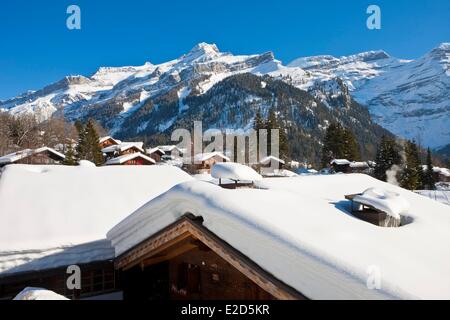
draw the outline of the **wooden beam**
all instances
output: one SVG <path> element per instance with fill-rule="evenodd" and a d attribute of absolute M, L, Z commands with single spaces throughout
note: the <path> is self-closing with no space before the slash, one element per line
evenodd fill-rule
<path fill-rule="evenodd" d="M 276 298 L 283 300 L 290 300 L 307 299 L 302 294 L 277 279 L 241 253 L 207 229 L 199 222 L 186 216 L 179 220 L 135 247 L 116 259 L 115 264 L 117 269 L 127 270 L 141 263 L 141 267 L 167 260 L 170 260 L 172 253 L 156 257 L 159 254 L 189 237 L 192 237 L 200 241 L 244 275 L 264 290 Z M 181 249 L 181 253 L 174 252 L 175 256 L 183 253 Z"/>
<path fill-rule="evenodd" d="M 188 243 L 186 244 L 168 252 L 167 254 L 161 256 L 157 256 L 143 260 L 143 266 L 146 267 L 150 265 L 154 265 L 165 261 L 170 260 L 178 256 L 194 249 L 198 247 L 194 244 Z"/>
<path fill-rule="evenodd" d="M 260 267 L 205 228 L 193 222 L 189 227 L 193 235 L 208 246 L 218 255 L 264 290 L 276 298 L 282 300 L 293 300 L 306 299 L 305 297 L 272 276 L 265 271 Z"/>

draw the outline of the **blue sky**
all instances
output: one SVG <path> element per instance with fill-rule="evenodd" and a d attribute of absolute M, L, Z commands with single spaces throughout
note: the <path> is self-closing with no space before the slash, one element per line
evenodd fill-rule
<path fill-rule="evenodd" d="M 276 57 L 286 63 L 298 57 L 319 54 L 345 55 L 370 50 L 383 49 L 392 55 L 403 58 L 415 58 L 424 54 L 442 42 L 450 42 L 450 0 L 408 0 L 382 1 L 372 0 L 320 1 L 287 0 L 267 1 L 236 0 L 218 1 L 214 0 L 186 1 L 171 0 L 157 1 L 128 0 L 124 1 L 44 0 L 16 0 L 0 2 L 0 99 L 6 99 L 30 89 L 38 89 L 69 74 L 91 75 L 99 66 L 140 65 L 147 61 L 158 63 L 178 57 L 192 48 L 198 42 L 216 43 L 222 51 L 228 51 L 238 54 L 250 54 L 273 51 Z M 366 29 L 366 8 L 371 4 L 380 5 L 382 12 L 382 29 L 374 31 Z M 71 4 L 79 5 L 82 12 L 82 30 L 71 31 L 66 28 L 66 9 Z"/>

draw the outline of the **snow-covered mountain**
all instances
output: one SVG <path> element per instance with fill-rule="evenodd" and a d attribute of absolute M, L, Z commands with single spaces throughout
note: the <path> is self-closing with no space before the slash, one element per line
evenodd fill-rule
<path fill-rule="evenodd" d="M 435 148 L 444 146 L 450 143 L 450 72 L 449 68 L 450 56 L 450 43 L 444 43 L 417 60 L 402 60 L 391 57 L 383 51 L 368 52 L 351 56 L 338 58 L 330 56 L 307 57 L 298 59 L 289 64 L 290 67 L 299 67 L 308 72 L 313 80 L 321 82 L 325 79 L 337 77 L 341 78 L 350 90 L 353 97 L 359 102 L 368 107 L 375 121 L 387 129 L 403 137 L 419 140 L 421 144 Z M 308 87 L 308 82 L 302 87 Z"/>
<path fill-rule="evenodd" d="M 414 61 L 393 58 L 383 51 L 367 52 L 345 57 L 320 56 L 300 58 L 284 66 L 271 52 L 255 55 L 240 56 L 222 52 L 213 44 L 199 43 L 189 52 L 177 59 L 157 65 L 149 63 L 140 66 L 101 68 L 91 76 L 71 76 L 37 91 L 32 91 L 9 100 L 0 102 L 0 108 L 14 114 L 33 113 L 42 120 L 63 113 L 69 120 L 95 118 L 117 135 L 139 134 L 143 132 L 164 132 L 181 119 L 190 107 L 186 102 L 187 98 L 205 95 L 214 85 L 231 76 L 244 73 L 270 76 L 307 91 L 330 108 L 336 107 L 335 98 L 351 96 L 368 107 L 375 121 L 391 131 L 407 138 L 419 138 L 422 144 L 437 148 L 450 143 L 450 112 L 449 97 L 450 87 L 448 66 L 449 60 L 449 43 L 443 44 L 426 55 Z"/>

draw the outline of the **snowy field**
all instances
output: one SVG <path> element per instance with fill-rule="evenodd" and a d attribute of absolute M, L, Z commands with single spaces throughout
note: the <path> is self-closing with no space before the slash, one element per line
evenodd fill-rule
<path fill-rule="evenodd" d="M 192 179 L 189 175 L 177 168 L 170 166 L 142 166 L 92 167 L 86 164 L 79 167 L 14 165 L 6 167 L 0 177 L 0 274 L 42 269 L 75 263 L 84 263 L 112 258 L 114 254 L 109 242 L 105 240 L 107 231 L 129 214 L 156 196 L 166 191 L 178 183 Z"/>

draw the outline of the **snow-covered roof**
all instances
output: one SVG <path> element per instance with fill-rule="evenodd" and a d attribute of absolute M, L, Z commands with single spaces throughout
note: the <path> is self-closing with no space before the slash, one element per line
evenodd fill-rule
<path fill-rule="evenodd" d="M 122 164 L 130 160 L 132 160 L 138 158 L 144 159 L 154 164 L 157 162 L 153 159 L 139 152 L 136 153 L 128 154 L 114 158 L 111 159 L 106 162 L 105 165 L 113 165 Z"/>
<path fill-rule="evenodd" d="M 221 158 L 227 161 L 230 161 L 230 158 L 229 158 L 222 153 L 215 151 L 217 152 L 202 153 L 196 154 L 194 157 L 194 161 L 197 162 L 201 162 L 206 161 L 216 156 Z"/>
<path fill-rule="evenodd" d="M 211 172 L 211 177 L 218 179 L 228 179 L 238 181 L 257 181 L 262 180 L 262 176 L 253 169 L 248 166 L 242 164 L 236 163 L 228 162 L 226 163 L 218 163 L 213 166 Z"/>
<path fill-rule="evenodd" d="M 260 159 L 260 164 L 266 165 L 272 162 L 272 161 L 277 162 L 283 164 L 285 164 L 285 160 L 284 162 L 283 160 L 273 156 L 269 156 L 267 157 L 266 157 L 261 160 Z"/>
<path fill-rule="evenodd" d="M 117 145 L 112 145 L 107 147 L 103 149 L 102 150 L 103 153 L 110 153 L 118 151 L 118 152 L 122 152 L 134 147 L 141 151 L 143 153 L 145 152 L 143 148 L 143 142 L 123 142 Z"/>
<path fill-rule="evenodd" d="M 448 177 L 450 177 L 450 169 L 446 168 L 438 167 L 433 166 L 433 172 Z M 427 165 L 423 165 L 423 170 L 426 171 L 428 170 L 428 166 Z"/>
<path fill-rule="evenodd" d="M 343 165 L 350 165 L 351 162 L 349 160 L 345 159 L 333 159 L 330 163 L 330 164 Z"/>
<path fill-rule="evenodd" d="M 99 138 L 99 142 L 100 144 L 110 139 L 114 141 L 115 143 L 120 144 L 122 143 L 122 141 L 114 138 L 110 136 L 105 136 L 107 137 L 103 137 Z"/>
<path fill-rule="evenodd" d="M 368 168 L 370 167 L 368 163 L 366 162 L 351 162 L 350 165 L 351 168 Z"/>
<path fill-rule="evenodd" d="M 275 169 L 272 171 L 264 172 L 264 169 L 262 173 L 265 177 L 293 177 L 298 176 L 298 174 L 292 171 L 284 169 Z"/>
<path fill-rule="evenodd" d="M 158 152 L 162 153 L 164 155 L 165 153 L 166 152 L 158 147 L 153 148 L 147 149 L 147 153 L 150 154 L 154 154 L 152 153 Z"/>
<path fill-rule="evenodd" d="M 10 154 L 0 157 L 0 164 L 5 164 L 14 163 L 30 156 L 44 152 L 49 152 L 53 154 L 62 159 L 65 159 L 65 155 L 57 151 L 52 148 L 46 147 L 40 147 L 42 148 L 34 149 L 27 149 L 23 150 Z"/>
<path fill-rule="evenodd" d="M 107 231 L 135 210 L 151 199 L 166 191 L 176 184 L 194 179 L 178 168 L 170 166 L 114 166 L 104 167 L 76 166 L 45 166 L 11 165 L 3 170 L 0 180 L 0 277 L 6 274 L 34 270 L 39 270 L 74 264 L 113 259 L 114 253 L 109 241 L 105 240 Z"/>
<path fill-rule="evenodd" d="M 162 145 L 164 146 L 159 146 L 157 147 L 165 152 L 171 152 L 176 149 L 177 150 L 181 153 L 184 150 L 182 150 L 176 146 L 174 145 Z"/>
<path fill-rule="evenodd" d="M 108 234 L 118 256 L 173 223 L 188 212 L 203 218 L 203 226 L 280 280 L 312 299 L 416 299 L 450 299 L 450 232 L 450 211 L 447 206 L 395 186 L 385 183 L 363 174 L 319 175 L 279 179 L 266 179 L 256 184 L 261 188 L 249 189 L 225 190 L 213 184 L 200 181 L 190 181 L 178 185 L 159 197 L 149 202 L 112 229 Z M 351 206 L 344 196 L 348 194 L 356 194 L 373 187 L 397 193 L 411 204 L 407 219 L 408 224 L 397 228 L 381 228 L 351 216 Z M 368 277 L 375 277 L 381 273 L 381 289 L 368 289 Z"/>

